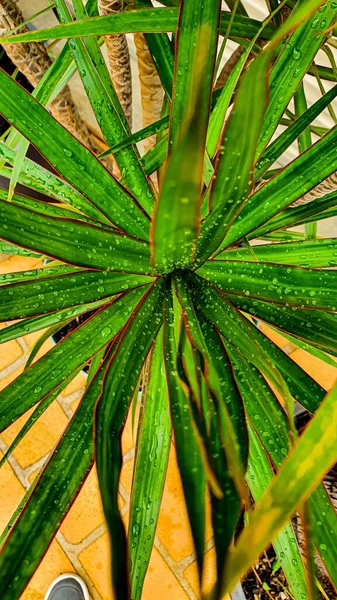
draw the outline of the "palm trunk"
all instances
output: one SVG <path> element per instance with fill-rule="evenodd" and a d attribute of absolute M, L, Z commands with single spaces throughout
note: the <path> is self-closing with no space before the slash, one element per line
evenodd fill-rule
<path fill-rule="evenodd" d="M 309 203 L 317 199 L 322 197 L 327 194 L 337 191 L 337 170 L 334 173 L 324 180 L 310 191 L 296 201 L 292 206 L 293 207 L 300 205 Z"/>
<path fill-rule="evenodd" d="M 143 128 L 149 125 L 161 118 L 161 113 L 163 97 L 163 88 L 146 41 L 145 36 L 141 33 L 136 33 L 134 37 L 138 61 L 139 74 L 141 90 L 141 94 L 143 121 Z M 144 146 L 145 150 L 149 150 L 154 145 L 157 137 L 154 135 L 146 139 Z"/>
<path fill-rule="evenodd" d="M 108 56 L 110 73 L 112 81 L 130 128 L 132 127 L 132 81 L 130 60 L 130 56 L 126 36 L 123 34 L 118 34 L 114 35 L 109 35 L 105 36 L 105 40 Z M 123 0 L 98 0 L 98 4 L 99 14 L 103 16 L 122 11 L 123 9 Z"/>
<path fill-rule="evenodd" d="M 10 44 L 6 44 L 4 48 L 8 56 L 17 68 L 35 88 L 50 66 L 51 60 L 44 45 L 37 42 L 28 42 L 30 43 Z M 102 153 L 102 149 L 98 144 L 80 115 L 74 103 L 69 87 L 66 85 L 50 105 L 50 110 L 54 117 L 78 139 L 96 154 Z M 22 23 L 23 19 L 22 13 L 16 3 L 11 0 L 0 0 L 0 36 Z M 18 33 L 23 33 L 29 30 L 24 26 L 19 29 Z M 110 161 L 106 166 L 110 166 Z"/>

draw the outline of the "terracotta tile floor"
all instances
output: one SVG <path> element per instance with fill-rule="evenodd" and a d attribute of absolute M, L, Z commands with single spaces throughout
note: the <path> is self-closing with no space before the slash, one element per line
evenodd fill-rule
<path fill-rule="evenodd" d="M 22 596 L 22 600 L 43 600 L 44 594 L 52 580 L 61 573 L 75 571 L 83 577 L 89 588 L 92 600 L 111 600 L 112 596 L 109 586 L 109 553 L 108 540 L 99 495 L 96 473 L 93 469 L 37 571 Z M 143 593 L 143 600 L 152 600 L 157 596 L 174 600 L 198 599 L 198 590 L 195 562 L 174 450 L 172 449 L 169 463 L 168 474 L 155 544 Z M 50 451 L 73 413 L 83 390 L 85 379 L 84 374 L 79 374 L 76 378 L 42 416 L 14 452 L 0 474 L 0 525 L 2 530 L 30 484 L 48 456 Z M 0 356 L 0 390 L 22 371 L 31 346 L 41 333 L 37 333 L 2 345 Z M 336 378 L 336 370 L 298 349 L 268 329 L 269 334 L 280 346 L 285 348 L 303 368 L 318 378 L 321 384 L 330 390 Z M 127 422 L 124 438 L 124 465 L 120 490 L 122 513 L 126 518 L 128 510 L 134 448 L 131 424 Z M 0 258 L 0 273 L 17 271 L 40 266 L 35 259 L 15 257 L 5 260 Z M 206 561 L 205 588 L 209 589 L 214 579 L 214 550 L 210 530 L 208 534 Z M 25 415 L 0 436 L 0 451 L 4 452 L 26 419 Z M 52 345 L 50 340 L 44 347 L 44 351 Z"/>

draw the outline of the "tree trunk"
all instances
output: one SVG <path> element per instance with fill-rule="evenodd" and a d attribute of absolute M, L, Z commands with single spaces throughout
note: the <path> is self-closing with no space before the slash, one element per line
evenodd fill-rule
<path fill-rule="evenodd" d="M 108 56 L 110 73 L 112 81 L 130 128 L 132 127 L 132 81 L 130 60 L 130 56 L 126 36 L 123 34 L 117 34 L 115 35 L 106 35 L 105 40 Z M 99 15 L 109 15 L 123 10 L 123 0 L 98 0 Z"/>
<path fill-rule="evenodd" d="M 143 128 L 149 125 L 161 118 L 161 113 L 163 97 L 163 88 L 146 41 L 145 37 L 141 32 L 134 35 L 138 62 L 139 74 L 141 90 L 142 111 L 143 119 Z M 149 150 L 154 145 L 157 137 L 154 135 L 145 140 L 144 145 L 145 150 Z"/>
<path fill-rule="evenodd" d="M 28 42 L 30 43 L 10 44 L 6 44 L 4 48 L 8 56 L 17 68 L 35 88 L 51 64 L 51 60 L 44 45 L 38 42 Z M 54 100 L 50 104 L 49 108 L 53 116 L 78 139 L 96 154 L 102 153 L 102 149 L 94 137 L 81 117 L 74 103 L 69 87 L 66 85 Z M 23 16 L 17 4 L 11 0 L 0 0 L 0 36 L 9 31 L 23 22 Z M 18 33 L 23 33 L 29 30 L 25 25 L 18 30 Z M 110 166 L 110 161 L 106 166 Z"/>
<path fill-rule="evenodd" d="M 296 201 L 292 206 L 293 207 L 303 204 L 306 204 L 324 196 L 325 195 L 337 191 L 337 170 L 334 173 L 324 180 L 310 191 Z"/>

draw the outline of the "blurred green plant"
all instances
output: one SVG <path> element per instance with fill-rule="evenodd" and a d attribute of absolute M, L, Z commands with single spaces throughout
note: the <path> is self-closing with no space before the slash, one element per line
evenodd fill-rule
<path fill-rule="evenodd" d="M 308 108 L 302 83 L 321 47 L 329 42 L 337 11 L 336 1 L 269 2 L 271 13 L 263 24 L 248 17 L 241 2 L 228 3 L 232 11 L 222 12 L 220 0 L 201 3 L 190 0 L 162 2 L 163 8 L 154 8 L 149 0 L 138 0 L 133 10 L 98 17 L 96 1 L 73 1 L 76 20 L 64 0 L 55 0 L 60 26 L 2 37 L 2 45 L 62 38 L 70 39 L 42 80 L 36 99 L 0 70 L 0 111 L 12 126 L 0 144 L 1 174 L 45 195 L 46 201 L 0 191 L 0 232 L 2 252 L 52 258 L 44 268 L 0 276 L 0 320 L 8 323 L 0 332 L 0 343 L 47 328 L 24 371 L 0 393 L 1 431 L 34 406 L 35 410 L 4 456 L 2 464 L 30 428 L 80 369 L 90 363 L 88 383 L 78 408 L 52 454 L 3 533 L 1 600 L 18 600 L 96 460 L 102 500 L 111 540 L 112 581 L 117 600 L 139 599 L 152 551 L 173 433 L 201 582 L 205 537 L 206 490 L 210 495 L 218 580 L 211 594 L 216 600 L 231 590 L 264 548 L 272 542 L 295 600 L 315 597 L 312 573 L 300 553 L 289 518 L 305 501 L 311 522 L 312 541 L 333 584 L 337 586 L 337 518 L 321 479 L 337 459 L 336 389 L 326 399 L 324 389 L 261 331 L 254 317 L 287 334 L 290 340 L 330 363 L 337 354 L 337 270 L 337 238 L 317 239 L 315 226 L 306 227 L 308 237 L 287 229 L 299 224 L 309 224 L 337 214 L 337 191 L 302 206 L 290 207 L 337 170 L 337 126 L 315 140 L 308 132 L 316 117 L 331 104 L 337 93 L 336 85 Z M 98 36 L 143 31 L 165 92 L 166 111 L 159 121 L 132 135 L 102 57 Z M 118 180 L 37 101 L 47 103 L 73 73 L 72 60 L 78 70 L 105 141 L 121 172 Z M 127 536 L 116 502 L 122 462 L 121 435 L 130 409 L 142 392 Z M 224 86 L 214 90 L 220 36 L 242 45 Z M 31 360 L 47 337 L 90 310 L 90 317 L 33 364 Z M 315 416 L 304 434 L 296 441 L 293 398 Z M 60 175 L 56 176 L 25 157 L 27 145 L 20 135 L 34 145 Z M 300 154 L 284 168 L 268 171 L 296 139 Z M 162 131 L 155 146 L 141 158 L 135 142 Z M 286 109 L 294 96 L 296 117 L 280 135 L 278 125 L 289 113 Z M 246 528 L 234 543 L 241 511 L 246 511 Z M 328 80 L 334 80 L 333 67 L 313 70 Z M 149 177 L 160 168 L 159 190 Z M 287 413 L 279 403 L 275 390 L 284 397 Z M 253 515 L 250 509 L 250 494 L 258 503 Z M 287 19 L 280 11 L 288 4 Z"/>

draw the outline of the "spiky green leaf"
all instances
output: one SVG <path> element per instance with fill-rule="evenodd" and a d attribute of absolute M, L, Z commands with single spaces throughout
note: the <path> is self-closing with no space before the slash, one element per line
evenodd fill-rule
<path fill-rule="evenodd" d="M 175 267 L 186 267 L 193 263 L 200 220 L 200 196 L 202 185 L 204 156 L 217 45 L 220 8 L 220 0 L 213 0 L 204 5 L 196 3 L 192 0 L 185 0 L 181 6 L 180 23 L 177 39 L 177 52 L 174 88 L 169 137 L 169 150 L 174 144 L 174 150 L 170 156 L 161 191 L 155 211 L 152 232 L 153 254 L 153 263 L 159 272 L 168 272 Z"/>
<path fill-rule="evenodd" d="M 88 271 L 82 270 L 78 272 L 39 278 L 38 282 L 30 280 L 0 286 L 0 321 L 32 316 L 48 313 L 72 306 L 76 306 L 88 303 L 92 303 L 139 286 L 152 283 L 154 278 L 135 275 L 126 275 L 118 272 L 100 271 Z"/>
<path fill-rule="evenodd" d="M 144 289 L 140 288 L 129 293 L 98 312 L 55 346 L 1 391 L 0 396 L 1 407 L 0 412 L 0 427 L 1 431 L 7 427 L 18 417 L 43 398 L 79 367 L 82 366 L 104 346 L 115 337 L 127 320 L 144 293 Z"/>
<path fill-rule="evenodd" d="M 15 204 L 0 200 L 0 237 L 10 242 L 75 265 L 89 267 L 114 270 L 116 268 L 125 272 L 130 272 L 151 273 L 149 243 L 110 229 L 105 229 L 81 221 L 68 218 L 53 217 L 41 214 Z"/>
<path fill-rule="evenodd" d="M 166 377 L 162 356 L 163 335 L 161 331 L 158 336 L 150 359 L 148 381 L 141 411 L 137 440 L 133 482 L 132 486 L 128 540 L 131 565 L 131 595 L 134 600 L 140 600 L 144 579 L 148 568 L 154 540 L 165 481 L 171 442 L 171 422 L 170 418 Z"/>
<path fill-rule="evenodd" d="M 135 233 L 146 240 L 148 229 L 148 219 L 140 207 L 123 187 L 115 180 L 89 151 L 54 119 L 40 104 L 3 71 L 0 71 L 0 111 L 11 124 L 15 127 L 33 143 L 51 164 L 73 185 L 96 206 L 114 223 L 124 231 Z M 99 194 L 97 188 L 97 181 L 99 181 Z"/>
<path fill-rule="evenodd" d="M 282 265 L 264 262 L 226 261 L 213 260 L 206 263 L 196 272 L 219 288 L 223 292 L 291 307 L 319 309 L 333 312 L 337 312 L 337 272 L 330 270 L 309 269 L 301 267 Z"/>
<path fill-rule="evenodd" d="M 163 293 L 163 284 L 160 282 L 152 287 L 139 304 L 130 319 L 129 325 L 123 333 L 113 356 L 106 375 L 102 394 L 96 410 L 96 453 L 97 469 L 104 511 L 110 534 L 112 554 L 112 579 L 116 600 L 127 600 L 129 596 L 129 585 L 127 569 L 126 544 L 126 537 L 123 523 L 118 508 L 118 487 L 122 461 L 120 438 L 125 422 L 132 396 L 139 377 L 139 373 L 161 324 Z"/>

